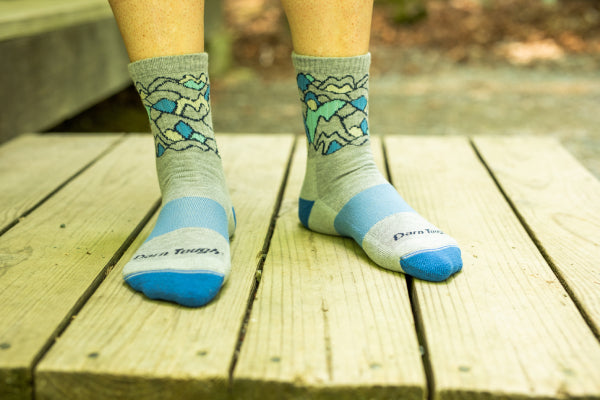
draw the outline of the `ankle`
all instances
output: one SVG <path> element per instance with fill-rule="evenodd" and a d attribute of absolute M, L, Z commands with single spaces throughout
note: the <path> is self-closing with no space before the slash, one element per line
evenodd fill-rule
<path fill-rule="evenodd" d="M 371 154 L 362 150 L 369 150 L 352 147 L 328 156 L 318 156 L 312 159 L 309 158 L 301 192 L 301 198 L 312 200 L 326 200 L 332 196 L 336 198 L 336 202 L 348 200 L 363 190 L 373 186 L 389 183 L 379 170 Z"/>

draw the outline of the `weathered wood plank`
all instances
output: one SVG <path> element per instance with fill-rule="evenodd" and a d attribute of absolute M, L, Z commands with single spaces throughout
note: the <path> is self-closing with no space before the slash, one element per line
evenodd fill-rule
<path fill-rule="evenodd" d="M 19 0 L 17 1 L 0 1 L 0 40 L 5 40 L 20 37 L 33 35 L 45 32 L 94 21 L 112 16 L 109 4 L 104 0 Z"/>
<path fill-rule="evenodd" d="M 0 237 L 0 371 L 0 399 L 29 399 L 31 395 L 31 373 L 33 365 L 61 329 L 67 324 L 72 312 L 78 309 L 101 277 L 105 268 L 141 221 L 145 219 L 159 197 L 155 170 L 151 136 L 133 136 L 124 140 L 109 153 L 72 181 L 21 222 Z"/>
<path fill-rule="evenodd" d="M 297 215 L 299 191 L 304 173 L 306 150 L 304 143 L 297 149 L 281 209 L 237 366 L 234 372 L 233 393 L 236 399 L 289 399 L 293 398 L 314 399 L 387 398 L 420 399 L 425 397 L 426 385 L 404 276 L 377 267 L 352 240 L 309 232 L 300 225 Z M 381 161 L 381 148 L 375 145 L 375 152 Z"/>
<path fill-rule="evenodd" d="M 185 399 L 211 398 L 218 399 L 228 396 L 229 369 L 238 341 L 239 331 L 246 313 L 249 295 L 255 282 L 255 272 L 262 255 L 263 247 L 293 141 L 293 135 L 219 135 L 219 145 L 239 224 L 232 240 L 232 273 L 218 298 L 203 308 L 190 309 L 163 302 L 151 301 L 132 291 L 122 282 L 121 269 L 135 249 L 150 232 L 151 224 L 144 231 L 86 305 L 65 333 L 42 361 L 36 371 L 36 399 L 128 399 L 142 397 L 149 400 L 170 398 Z"/>
<path fill-rule="evenodd" d="M 600 337 L 600 182 L 580 164 L 554 139 L 526 137 L 481 137 L 473 138 L 477 149 L 532 235 L 535 241 L 564 281 L 589 320 L 597 336 Z"/>
<path fill-rule="evenodd" d="M 0 147 L 0 179 L 2 186 L 0 193 L 0 232 L 48 196 L 61 185 L 76 174 L 122 137 L 122 135 L 40 135 L 28 134 L 14 140 Z"/>
<path fill-rule="evenodd" d="M 417 210 L 456 238 L 462 247 L 464 270 L 447 283 L 436 284 L 415 280 L 415 297 L 432 368 L 435 399 L 514 398 L 600 398 L 600 346 L 574 304 L 523 228 L 465 138 L 387 137 L 386 141 L 392 178 L 402 194 Z"/>
<path fill-rule="evenodd" d="M 113 18 L 109 14 L 105 18 L 29 36 L 22 36 L 0 41 L 0 92 L 4 94 L 0 98 L 0 108 L 2 115 L 0 119 L 0 142 L 25 132 L 37 132 L 45 130 L 119 91 L 126 87 L 130 82 L 127 67 L 128 58 L 119 32 Z"/>

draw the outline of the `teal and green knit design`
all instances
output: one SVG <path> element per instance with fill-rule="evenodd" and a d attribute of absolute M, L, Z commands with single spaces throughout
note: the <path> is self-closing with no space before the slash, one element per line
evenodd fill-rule
<path fill-rule="evenodd" d="M 364 72 L 358 74 L 348 73 L 342 76 L 333 76 L 317 69 L 309 73 L 300 71 L 297 75 L 297 83 L 302 101 L 305 130 L 309 144 L 316 150 L 325 155 L 331 154 L 348 145 L 361 146 L 367 142 L 369 133 L 368 122 L 368 90 L 369 74 Z M 339 67 L 344 70 L 344 65 Z"/>
<path fill-rule="evenodd" d="M 155 134 L 156 156 L 160 157 L 168 150 L 181 151 L 194 147 L 206 151 L 212 151 L 218 154 L 212 126 L 210 107 L 210 86 L 207 74 L 200 72 L 166 76 L 160 75 L 146 85 L 139 81 L 135 82 L 136 88 L 148 113 Z"/>

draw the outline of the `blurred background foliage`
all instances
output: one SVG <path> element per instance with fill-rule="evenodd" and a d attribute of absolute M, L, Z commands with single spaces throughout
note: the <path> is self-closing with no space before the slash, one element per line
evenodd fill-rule
<path fill-rule="evenodd" d="M 527 64 L 540 60 L 555 60 L 566 54 L 586 54 L 594 56 L 600 55 L 600 0 L 376 0 L 372 28 L 372 45 L 402 48 L 417 48 L 441 52 L 450 61 L 456 62 L 483 61 L 495 62 L 503 60 L 516 64 Z M 287 68 L 291 45 L 284 16 L 278 0 L 226 0 L 222 3 L 224 20 L 232 41 L 232 62 L 249 67 L 281 65 Z"/>
<path fill-rule="evenodd" d="M 570 74 L 597 74 L 600 69 L 600 0 L 375 0 L 371 36 L 372 74 L 407 77 L 428 74 L 463 66 L 497 70 L 508 67 L 514 70 L 535 69 L 563 76 Z M 249 128 L 248 122 L 239 116 L 244 110 L 253 115 L 255 102 L 239 105 L 245 92 L 252 89 L 248 83 L 259 80 L 263 84 L 284 85 L 279 83 L 292 76 L 291 54 L 292 44 L 285 17 L 279 0 L 208 0 L 206 4 L 207 49 L 210 54 L 211 81 L 215 88 L 213 100 L 229 103 L 229 107 L 216 107 L 220 112 L 214 119 L 228 130 L 235 131 L 231 121 L 238 119 L 245 130 Z M 148 131 L 147 117 L 132 86 L 85 112 L 53 128 L 52 131 Z M 273 105 L 263 98 L 264 107 L 288 107 L 291 111 L 281 112 L 285 117 L 296 114 L 295 93 L 291 85 L 289 100 L 276 99 Z M 234 118 L 225 112 L 231 106 L 239 112 Z M 288 130 L 272 122 L 272 129 Z M 253 130 L 267 129 L 254 123 Z"/>

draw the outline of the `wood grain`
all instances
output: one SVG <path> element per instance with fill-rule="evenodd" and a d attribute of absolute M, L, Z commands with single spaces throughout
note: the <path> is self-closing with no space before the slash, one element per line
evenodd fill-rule
<path fill-rule="evenodd" d="M 233 393 L 236 399 L 287 399 L 296 398 L 317 399 L 386 398 L 423 399 L 427 390 L 404 275 L 378 268 L 352 240 L 310 232 L 300 225 L 297 215 L 299 191 L 304 174 L 306 151 L 304 143 L 297 149 L 281 209 L 237 366 L 234 372 Z M 380 147 L 375 144 L 375 152 L 381 162 Z"/>
<path fill-rule="evenodd" d="M 92 162 L 118 140 L 122 138 L 122 135 L 61 135 L 57 134 L 47 135 L 26 134 L 0 147 L 0 179 L 2 186 L 0 193 L 0 232 L 47 197 L 60 186 Z"/>
<path fill-rule="evenodd" d="M 74 25 L 81 24 L 113 16 L 108 2 L 103 0 L 19 0 L 17 1 L 0 1 L 0 40 L 4 40 L 37 34 L 63 28 Z"/>
<path fill-rule="evenodd" d="M 150 211 L 159 197 L 154 164 L 152 138 L 148 135 L 143 137 L 133 136 L 128 138 L 30 214 L 27 218 L 0 237 L 0 362 L 0 399 L 22 399 L 31 397 L 31 370 L 37 360 L 54 339 L 56 335 L 68 322 L 72 314 L 87 297 L 111 259 Z"/>
<path fill-rule="evenodd" d="M 566 284 L 593 327 L 596 336 L 600 338 L 600 182 L 568 153 L 556 140 L 527 137 L 481 137 L 473 139 L 478 151 L 525 224 L 539 246 Z"/>
<path fill-rule="evenodd" d="M 216 299 L 205 307 L 192 309 L 168 303 L 149 300 L 128 288 L 122 281 L 121 272 L 123 266 L 150 231 L 153 223 L 148 225 L 61 338 L 42 361 L 36 371 L 36 399 L 128 399 L 135 398 L 156 399 L 175 398 L 179 400 L 204 398 L 215 399 L 229 397 L 229 370 L 237 344 L 241 325 L 246 313 L 249 295 L 255 282 L 256 268 L 262 257 L 262 250 L 293 142 L 293 135 L 219 135 L 218 139 L 232 198 L 237 216 L 238 226 L 231 243 L 232 259 L 232 272 L 226 284 Z"/>
<path fill-rule="evenodd" d="M 0 399 L 30 399 L 34 377 L 37 399 L 219 398 L 254 399 L 308 398 L 312 399 L 397 398 L 425 398 L 427 386 L 404 276 L 375 267 L 352 240 L 312 233 L 301 227 L 297 219 L 297 198 L 304 170 L 305 145 L 299 145 L 250 318 L 241 338 L 242 346 L 230 388 L 229 373 L 257 267 L 263 257 L 263 244 L 292 141 L 292 136 L 219 136 L 219 144 L 238 217 L 238 229 L 232 243 L 233 271 L 219 298 L 205 308 L 193 310 L 148 300 L 127 288 L 119 272 L 155 223 L 151 221 L 92 296 L 110 260 L 149 212 L 159 195 L 154 171 L 151 138 L 133 136 L 125 139 L 0 237 Z M 592 280 L 595 264 L 589 264 L 597 249 L 597 184 L 554 142 L 537 139 L 475 138 L 477 149 L 537 242 L 533 242 L 466 138 L 390 137 L 385 140 L 393 182 L 412 206 L 459 241 L 465 263 L 462 273 L 442 284 L 414 281 L 415 306 L 426 349 L 426 365 L 431 367 L 432 399 L 600 399 L 600 346 L 593 332 L 536 246 L 540 246 L 593 324 L 598 298 Z M 111 144 L 95 136 L 78 145 L 65 143 L 75 163 L 86 165 L 86 154 L 90 161 Z M 70 168 L 61 158 L 49 163 L 40 149 L 30 160 L 42 173 L 24 180 L 31 186 L 44 186 L 46 173 Z M 22 146 L 18 145 L 8 153 L 0 146 L 0 167 Z M 59 148 L 62 140 L 49 140 L 47 148 Z M 35 147 L 37 135 L 20 138 Z M 68 324 L 66 331 L 52 344 L 55 337 Z M 560 212 L 570 202 L 569 214 Z M 76 317 L 70 316 L 87 301 Z M 378 145 L 374 152 L 382 163 Z"/>
<path fill-rule="evenodd" d="M 418 211 L 458 240 L 463 253 L 464 267 L 462 272 L 447 282 L 440 284 L 416 281 L 414 291 L 428 352 L 427 356 L 433 371 L 434 399 L 555 398 L 600 398 L 600 346 L 574 304 L 523 228 L 466 139 L 455 137 L 388 137 L 386 141 L 392 178 L 402 194 Z"/>

